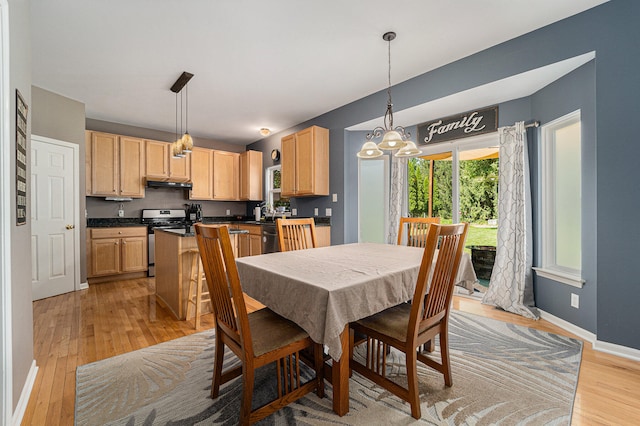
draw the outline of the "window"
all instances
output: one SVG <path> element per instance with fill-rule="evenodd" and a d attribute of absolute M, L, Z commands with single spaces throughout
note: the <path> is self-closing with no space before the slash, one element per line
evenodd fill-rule
<path fill-rule="evenodd" d="M 541 190 L 542 266 L 535 269 L 539 275 L 574 286 L 581 287 L 583 282 L 581 278 L 581 198 L 581 130 L 580 111 L 576 111 L 542 126 L 541 157 Z"/>
<path fill-rule="evenodd" d="M 276 203 L 280 200 L 281 186 L 281 166 L 280 165 L 276 166 L 273 166 L 266 169 L 266 177 L 265 179 L 266 191 L 265 191 L 267 195 L 266 200 L 267 211 L 271 211 L 274 207 Z"/>

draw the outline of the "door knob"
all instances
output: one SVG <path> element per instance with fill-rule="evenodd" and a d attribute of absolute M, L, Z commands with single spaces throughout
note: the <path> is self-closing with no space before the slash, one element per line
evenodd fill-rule
<path fill-rule="evenodd" d="M 68 225 L 70 224 L 66 225 L 66 229 L 69 230 L 73 229 L 76 227 L 73 225 Z"/>

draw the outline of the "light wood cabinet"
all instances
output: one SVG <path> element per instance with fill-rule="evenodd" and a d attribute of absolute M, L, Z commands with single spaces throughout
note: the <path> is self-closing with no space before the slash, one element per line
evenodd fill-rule
<path fill-rule="evenodd" d="M 191 168 L 191 173 L 192 188 L 189 193 L 189 199 L 194 200 L 213 200 L 213 150 L 204 148 L 193 147 L 190 164 Z"/>
<path fill-rule="evenodd" d="M 115 196 L 137 198 L 144 198 L 143 172 L 145 163 L 144 150 L 144 144 L 142 139 L 97 132 L 90 132 L 90 136 L 86 137 L 87 146 L 86 151 L 87 156 L 90 160 L 90 164 L 86 166 L 88 170 L 87 177 L 87 195 L 94 196 Z"/>
<path fill-rule="evenodd" d="M 329 195 L 329 130 L 317 126 L 313 126 L 293 134 L 283 137 L 281 141 L 281 194 L 285 197 L 321 196 Z"/>
<path fill-rule="evenodd" d="M 88 277 L 99 277 L 147 271 L 148 267 L 147 248 L 147 227 L 114 227 L 112 228 L 89 228 L 87 234 L 87 251 Z"/>
<path fill-rule="evenodd" d="M 146 171 L 145 175 L 148 180 L 158 180 L 189 181 L 191 178 L 191 154 L 187 153 L 184 157 L 178 158 L 174 158 L 171 151 L 171 143 L 149 140 L 145 140 L 146 166 Z"/>
<path fill-rule="evenodd" d="M 238 250 L 237 257 L 252 256 L 262 254 L 262 227 L 259 225 L 246 225 L 238 225 L 238 230 L 245 230 L 249 232 L 248 234 L 237 234 L 238 240 Z"/>
<path fill-rule="evenodd" d="M 220 200 L 234 201 L 239 200 L 239 170 L 240 154 L 236 153 L 214 150 L 213 155 L 213 200 Z"/>
<path fill-rule="evenodd" d="M 331 245 L 331 226 L 316 226 L 316 239 L 317 247 L 323 247 Z"/>
<path fill-rule="evenodd" d="M 240 200 L 247 200 L 259 201 L 263 200 L 263 167 L 262 169 L 263 161 L 262 152 L 249 150 L 240 154 Z"/>

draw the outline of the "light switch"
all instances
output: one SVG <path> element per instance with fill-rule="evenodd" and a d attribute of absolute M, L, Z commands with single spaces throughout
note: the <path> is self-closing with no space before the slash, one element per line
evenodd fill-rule
<path fill-rule="evenodd" d="M 333 195 L 332 193 L 332 200 L 333 202 L 337 202 L 338 200 L 338 194 L 334 193 Z"/>
<path fill-rule="evenodd" d="M 319 215 L 319 211 L 318 208 L 314 208 L 314 216 L 318 216 Z"/>
<path fill-rule="evenodd" d="M 325 211 L 325 216 L 330 217 L 332 214 L 332 209 L 330 208 L 326 208 Z"/>

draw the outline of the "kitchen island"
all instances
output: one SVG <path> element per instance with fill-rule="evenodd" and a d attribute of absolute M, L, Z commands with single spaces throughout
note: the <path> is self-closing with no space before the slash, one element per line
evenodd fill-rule
<path fill-rule="evenodd" d="M 167 308 L 176 319 L 186 320 L 188 294 L 194 255 L 199 257 L 194 227 L 180 229 L 155 229 L 155 262 L 156 300 L 163 307 Z M 233 247 L 237 247 L 236 241 L 238 234 L 245 234 L 249 232 L 245 230 L 230 229 Z"/>

